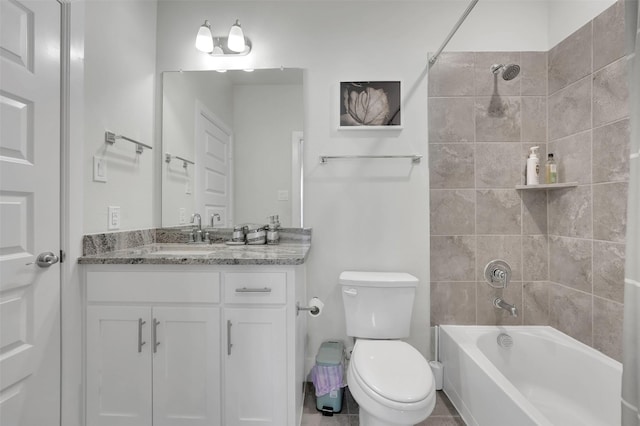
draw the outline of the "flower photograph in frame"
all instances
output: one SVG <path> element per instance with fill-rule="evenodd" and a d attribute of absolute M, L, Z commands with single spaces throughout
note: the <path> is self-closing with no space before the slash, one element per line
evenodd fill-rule
<path fill-rule="evenodd" d="M 340 114 L 339 129 L 401 128 L 401 81 L 365 81 L 361 82 L 340 82 Z"/>

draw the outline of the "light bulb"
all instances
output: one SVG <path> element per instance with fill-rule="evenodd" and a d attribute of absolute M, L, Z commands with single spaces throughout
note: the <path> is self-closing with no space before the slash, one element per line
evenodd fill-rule
<path fill-rule="evenodd" d="M 199 51 L 203 52 L 208 53 L 212 52 L 214 48 L 213 41 L 210 24 L 208 20 L 205 20 L 204 24 L 199 28 L 196 39 L 195 46 Z"/>
<path fill-rule="evenodd" d="M 228 48 L 232 51 L 240 53 L 244 51 L 246 47 L 243 31 L 239 23 L 239 20 L 236 20 L 236 23 L 231 27 L 228 38 Z"/>

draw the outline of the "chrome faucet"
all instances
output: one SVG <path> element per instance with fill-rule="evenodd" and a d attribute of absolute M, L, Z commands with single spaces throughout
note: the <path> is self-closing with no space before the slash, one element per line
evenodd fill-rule
<path fill-rule="evenodd" d="M 191 223 L 196 223 L 197 227 L 194 231 L 192 235 L 193 235 L 193 241 L 197 243 L 198 242 L 203 242 L 203 236 L 201 222 L 201 215 L 197 213 L 194 213 L 191 218 Z"/>
<path fill-rule="evenodd" d="M 500 308 L 505 310 L 509 312 L 511 316 L 516 317 L 518 316 L 518 311 L 517 307 L 506 302 L 497 296 L 493 301 L 493 305 L 497 308 Z"/>

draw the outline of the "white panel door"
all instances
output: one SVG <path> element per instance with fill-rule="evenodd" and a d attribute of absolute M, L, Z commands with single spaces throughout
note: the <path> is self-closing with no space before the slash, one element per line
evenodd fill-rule
<path fill-rule="evenodd" d="M 195 150 L 196 156 L 195 163 L 195 193 L 196 211 L 203 215 L 203 223 L 210 224 L 210 217 L 215 214 L 220 215 L 220 221 L 215 222 L 215 226 L 228 226 L 232 225 L 233 213 L 232 209 L 233 201 L 232 190 L 233 186 L 232 177 L 232 132 L 229 127 L 200 103 L 196 102 L 196 134 Z"/>
<path fill-rule="evenodd" d="M 8 426 L 47 426 L 60 424 L 60 263 L 41 267 L 34 263 L 38 254 L 49 251 L 58 256 L 60 247 L 60 6 L 57 1 L 0 0 L 0 424 Z"/>
<path fill-rule="evenodd" d="M 156 349 L 152 348 L 153 353 L 153 426 L 213 426 L 221 424 L 220 379 L 220 309 L 216 307 L 153 307 Z"/>
<path fill-rule="evenodd" d="M 287 389 L 286 380 L 287 376 L 285 308 L 262 309 L 258 308 L 226 308 L 225 313 L 226 334 L 225 381 L 225 426 L 281 426 L 287 424 Z"/>
<path fill-rule="evenodd" d="M 87 306 L 87 348 L 86 363 L 87 426 L 152 426 L 152 330 L 151 307 L 123 306 Z"/>

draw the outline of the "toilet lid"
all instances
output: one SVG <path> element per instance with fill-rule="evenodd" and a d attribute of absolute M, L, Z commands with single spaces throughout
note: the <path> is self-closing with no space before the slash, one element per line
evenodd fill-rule
<path fill-rule="evenodd" d="M 433 392 L 433 386 L 432 373 L 425 358 L 412 346 L 402 341 L 374 340 L 358 340 L 354 349 L 351 365 L 362 381 L 372 390 L 384 398 L 401 403 L 410 403 L 423 400 Z"/>

